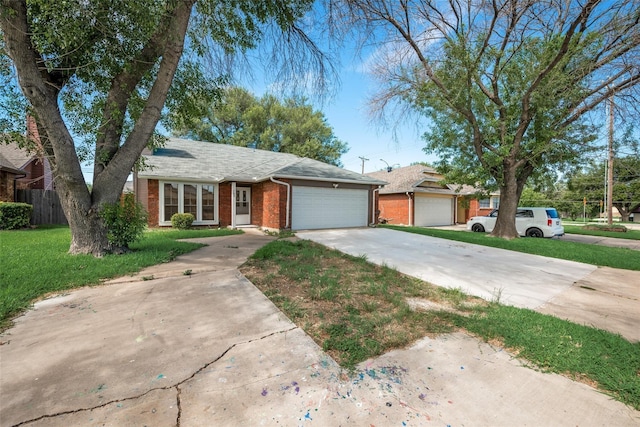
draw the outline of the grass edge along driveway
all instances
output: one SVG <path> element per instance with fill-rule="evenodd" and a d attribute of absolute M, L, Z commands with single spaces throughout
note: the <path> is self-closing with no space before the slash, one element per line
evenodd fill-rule
<path fill-rule="evenodd" d="M 289 317 L 345 368 L 352 369 L 358 363 L 396 348 L 404 348 L 422 337 L 463 330 L 486 341 L 499 344 L 542 371 L 558 373 L 593 386 L 635 409 L 640 409 L 640 343 L 631 343 L 618 335 L 528 310 L 503 305 L 496 301 L 489 302 L 466 295 L 458 290 L 443 289 L 402 274 L 386 266 L 373 265 L 363 257 L 353 257 L 306 240 L 291 241 L 277 240 L 261 248 L 239 270 Z M 432 303 L 432 310 L 413 311 L 407 300 L 415 298 Z"/>

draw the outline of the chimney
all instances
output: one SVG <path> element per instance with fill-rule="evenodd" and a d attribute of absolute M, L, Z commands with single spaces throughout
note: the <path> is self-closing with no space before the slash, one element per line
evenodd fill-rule
<path fill-rule="evenodd" d="M 37 143 L 40 143 L 40 138 L 36 121 L 34 117 L 30 115 L 27 115 L 27 138 Z"/>

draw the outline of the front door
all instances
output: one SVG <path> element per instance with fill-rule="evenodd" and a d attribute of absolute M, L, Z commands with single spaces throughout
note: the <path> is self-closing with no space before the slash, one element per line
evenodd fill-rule
<path fill-rule="evenodd" d="M 251 187 L 236 187 L 236 225 L 247 225 L 251 223 L 250 213 L 251 201 Z"/>

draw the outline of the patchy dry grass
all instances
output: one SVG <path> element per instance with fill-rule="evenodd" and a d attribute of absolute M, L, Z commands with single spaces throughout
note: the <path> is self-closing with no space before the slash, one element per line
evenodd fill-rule
<path fill-rule="evenodd" d="M 395 348 L 402 348 L 425 336 L 432 336 L 457 330 L 464 330 L 490 342 L 498 343 L 520 358 L 544 371 L 559 373 L 598 388 L 636 409 L 640 409 L 640 343 L 631 343 L 618 335 L 573 323 L 529 310 L 501 305 L 496 301 L 488 302 L 469 296 L 458 290 L 446 290 L 407 276 L 387 267 L 373 265 L 363 257 L 353 257 L 305 240 L 279 240 L 266 245 L 241 267 L 241 272 L 341 365 L 350 369 L 360 362 Z"/>
<path fill-rule="evenodd" d="M 459 292 L 442 289 L 402 274 L 390 268 L 371 264 L 363 257 L 352 257 L 308 241 L 293 241 L 279 240 L 261 248 L 241 269 L 242 273 L 293 320 L 305 330 L 318 344 L 343 366 L 351 369 L 357 363 L 395 348 L 401 348 L 422 337 L 451 331 L 455 328 L 439 314 L 451 309 L 468 310 L 475 304 L 485 304 L 482 300 L 466 296 Z M 408 298 L 431 300 L 442 306 L 442 310 L 430 311 L 413 311 L 408 304 Z"/>

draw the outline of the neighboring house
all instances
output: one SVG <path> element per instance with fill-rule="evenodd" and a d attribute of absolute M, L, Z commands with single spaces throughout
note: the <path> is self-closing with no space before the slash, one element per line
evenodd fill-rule
<path fill-rule="evenodd" d="M 391 224 L 422 226 L 433 226 L 450 225 L 455 223 L 459 208 L 458 203 L 459 194 L 455 190 L 454 186 L 441 184 L 443 177 L 432 168 L 422 165 L 414 165 L 405 167 L 365 174 L 369 177 L 390 182 L 379 191 L 379 214 L 380 218 Z"/>
<path fill-rule="evenodd" d="M 337 228 L 366 226 L 375 221 L 374 191 L 387 182 L 317 161 L 290 154 L 205 142 L 177 139 L 169 139 L 165 146 L 144 155 L 147 168 L 135 174 L 134 183 L 137 198 L 149 212 L 149 226 L 171 226 L 170 217 L 176 213 L 192 213 L 196 219 L 193 225 L 232 227 L 251 225 L 271 230 Z"/>
<path fill-rule="evenodd" d="M 5 172 L 12 168 L 21 172 L 19 173 L 13 173 L 11 195 L 12 200 L 15 196 L 15 191 L 29 189 L 54 190 L 52 171 L 48 159 L 40 153 L 20 148 L 16 142 L 7 143 L 0 143 L 0 153 L 3 173 L 2 176 L 2 189 L 8 189 L 7 179 L 9 179 Z M 27 137 L 35 142 L 39 146 L 40 140 L 35 122 L 31 117 L 27 117 Z M 4 191 L 2 197 L 6 197 Z"/>
<path fill-rule="evenodd" d="M 21 177 L 26 176 L 27 172 L 24 170 L 17 167 L 6 158 L 5 158 L 0 151 L 0 202 L 14 202 L 15 200 L 16 181 Z"/>
<path fill-rule="evenodd" d="M 469 203 L 467 219 L 474 216 L 486 216 L 494 210 L 499 208 L 500 196 L 500 192 L 492 192 L 490 195 L 482 199 L 470 198 Z M 477 190 L 473 190 L 474 193 Z"/>
<path fill-rule="evenodd" d="M 25 172 L 23 175 L 16 180 L 16 189 L 29 189 L 50 190 L 54 190 L 53 177 L 49 160 L 42 154 L 42 150 L 31 151 L 19 147 L 17 143 L 13 142 L 8 144 L 0 143 L 0 154 L 11 164 Z M 40 146 L 40 139 L 36 124 L 32 117 L 27 117 L 27 137 Z"/>

